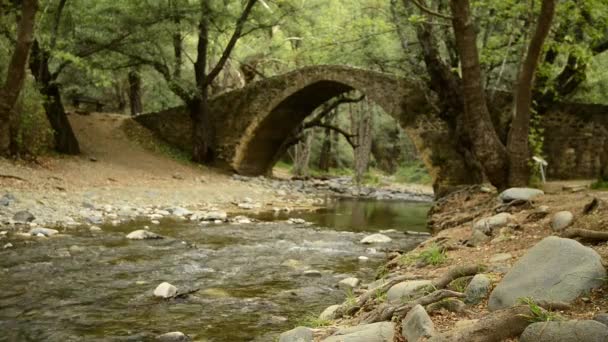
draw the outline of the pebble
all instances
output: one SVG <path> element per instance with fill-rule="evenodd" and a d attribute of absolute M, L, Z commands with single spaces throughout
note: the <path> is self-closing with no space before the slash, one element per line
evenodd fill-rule
<path fill-rule="evenodd" d="M 177 293 L 177 288 L 173 285 L 167 282 L 162 282 L 164 283 L 159 284 L 154 291 L 154 296 L 164 298 L 169 298 L 174 297 Z"/>
<path fill-rule="evenodd" d="M 321 277 L 322 275 L 322 273 L 320 271 L 316 270 L 307 270 L 303 272 L 304 277 L 305 276 L 312 277 Z"/>
<path fill-rule="evenodd" d="M 177 331 L 175 332 L 171 332 L 160 335 L 156 337 L 157 340 L 161 342 L 181 342 L 190 341 L 190 338 L 182 332 Z"/>
<path fill-rule="evenodd" d="M 43 236 L 45 237 L 54 235 L 60 232 L 57 231 L 57 230 L 45 228 L 34 228 L 29 231 L 29 234 L 33 236 Z"/>
<path fill-rule="evenodd" d="M 13 246 L 13 244 L 9 242 L 10 243 L 8 243 L 3 246 L 3 250 L 4 249 L 12 248 Z"/>
<path fill-rule="evenodd" d="M 360 239 L 360 243 L 366 244 L 379 243 L 387 243 L 392 241 L 393 240 L 389 237 L 385 235 L 381 234 L 373 234 L 368 236 L 367 236 L 361 240 Z"/>
<path fill-rule="evenodd" d="M 137 230 L 130 233 L 125 237 L 128 239 L 134 240 L 155 239 L 162 239 L 163 237 L 159 235 L 149 231 L 145 230 Z"/>

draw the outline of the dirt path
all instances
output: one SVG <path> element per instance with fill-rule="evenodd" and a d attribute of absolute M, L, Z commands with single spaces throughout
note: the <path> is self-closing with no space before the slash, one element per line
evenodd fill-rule
<path fill-rule="evenodd" d="M 123 115 L 100 113 L 95 113 L 86 116 L 70 114 L 70 119 L 83 153 L 79 156 L 53 156 L 40 158 L 38 164 L 14 163 L 0 158 L 0 196 L 6 193 L 13 193 L 22 203 L 14 209 L 38 210 L 38 214 L 59 220 L 62 215 L 76 216 L 83 202 L 92 202 L 98 205 L 127 205 L 135 207 L 164 206 L 177 205 L 192 208 L 216 207 L 226 209 L 235 208 L 233 202 L 239 202 L 248 197 L 263 205 L 261 209 L 269 209 L 275 206 L 303 206 L 307 200 L 300 194 L 285 194 L 278 196 L 275 189 L 232 179 L 230 174 L 184 161 L 175 160 L 159 152 L 153 152 L 128 138 L 122 126 L 130 119 Z M 136 127 L 131 120 L 130 129 L 135 129 L 138 136 L 150 135 L 144 128 Z M 19 177 L 23 180 L 5 176 Z"/>

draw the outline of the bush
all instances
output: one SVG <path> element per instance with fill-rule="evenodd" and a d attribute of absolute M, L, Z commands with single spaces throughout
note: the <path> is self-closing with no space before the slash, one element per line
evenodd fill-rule
<path fill-rule="evenodd" d="M 395 174 L 395 180 L 400 183 L 408 183 L 429 184 L 433 182 L 426 168 L 422 162 L 417 161 L 415 162 L 410 162 L 400 166 Z"/>
<path fill-rule="evenodd" d="M 33 80 L 27 78 L 18 103 L 15 109 L 19 115 L 20 121 L 19 130 L 17 134 L 17 142 L 19 146 L 19 150 L 22 155 L 37 156 L 48 152 L 53 147 L 53 131 L 48 121 L 43 105 L 43 96 L 39 93 L 34 84 Z"/>

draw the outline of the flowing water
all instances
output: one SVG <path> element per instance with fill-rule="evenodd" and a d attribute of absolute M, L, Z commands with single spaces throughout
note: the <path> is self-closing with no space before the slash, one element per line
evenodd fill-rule
<path fill-rule="evenodd" d="M 347 276 L 354 276 L 367 281 L 372 280 L 376 269 L 384 260 L 383 249 L 411 249 L 422 240 L 402 234 L 406 230 L 423 230 L 428 204 L 371 201 L 341 200 L 333 203 L 329 208 L 313 213 L 292 213 L 290 217 L 301 217 L 315 223 L 311 225 L 291 225 L 281 221 L 237 225 L 225 224 L 201 226 L 186 222 L 165 221 L 149 229 L 166 237 L 161 240 L 134 241 L 125 239 L 126 233 L 143 227 L 146 223 L 136 222 L 114 227 L 104 225 L 102 233 L 92 233 L 85 229 L 68 231 L 66 236 L 25 240 L 8 237 L 15 247 L 0 252 L 0 341 L 150 341 L 155 335 L 172 331 L 181 331 L 200 341 L 275 341 L 277 333 L 293 328 L 306 314 L 317 314 L 326 307 L 344 301 L 345 292 L 336 288 L 337 281 Z M 178 287 L 179 292 L 194 292 L 179 298 L 164 301 L 151 295 L 155 287 L 165 280 Z M 396 229 L 388 234 L 394 242 L 380 246 L 365 246 L 357 242 L 367 234 L 382 229 Z M 366 262 L 359 261 L 358 256 L 370 257 Z"/>

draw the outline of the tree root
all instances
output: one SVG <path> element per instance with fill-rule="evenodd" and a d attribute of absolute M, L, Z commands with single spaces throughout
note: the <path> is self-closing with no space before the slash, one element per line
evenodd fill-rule
<path fill-rule="evenodd" d="M 400 306 L 396 306 L 384 303 L 374 310 L 365 314 L 360 317 L 359 322 L 361 324 L 366 324 L 391 320 L 395 315 L 401 319 L 414 307 L 419 304 L 425 306 L 439 301 L 446 298 L 461 298 L 465 296 L 463 293 L 442 289 L 433 292 L 427 295 L 414 300 Z"/>
<path fill-rule="evenodd" d="M 608 241 L 608 232 L 604 231 L 599 231 L 584 229 L 572 228 L 570 229 L 566 229 L 562 235 L 563 237 L 570 238 L 580 238 L 590 240 Z"/>
<path fill-rule="evenodd" d="M 11 175 L 0 174 L 0 178 L 13 179 L 21 181 L 27 182 L 27 180 L 23 178 L 17 176 Z"/>
<path fill-rule="evenodd" d="M 515 337 L 520 336 L 528 325 L 534 322 L 534 314 L 528 305 L 520 305 L 492 312 L 475 323 L 471 325 L 459 329 L 455 329 L 436 335 L 429 339 L 429 342 L 467 341 L 468 342 L 498 342 Z M 537 302 L 543 312 L 547 312 L 544 308 L 555 308 L 569 306 L 564 303 L 559 303 Z"/>
<path fill-rule="evenodd" d="M 402 318 L 415 306 L 419 304 L 425 306 L 439 301 L 443 299 L 453 297 L 460 298 L 464 297 L 464 294 L 444 289 L 449 283 L 458 278 L 477 274 L 483 267 L 479 265 L 467 265 L 463 266 L 458 266 L 451 269 L 443 276 L 433 281 L 431 287 L 436 290 L 424 296 L 404 304 L 397 305 L 388 303 L 383 303 L 371 311 L 361 314 L 358 321 L 363 324 L 390 320 L 395 316 Z M 359 298 L 358 304 L 367 302 L 371 295 L 377 293 L 378 289 L 385 291 L 394 285 L 402 281 L 409 280 L 402 277 L 397 277 L 377 288 L 369 291 Z M 357 309 L 363 307 L 363 305 L 358 305 Z"/>

